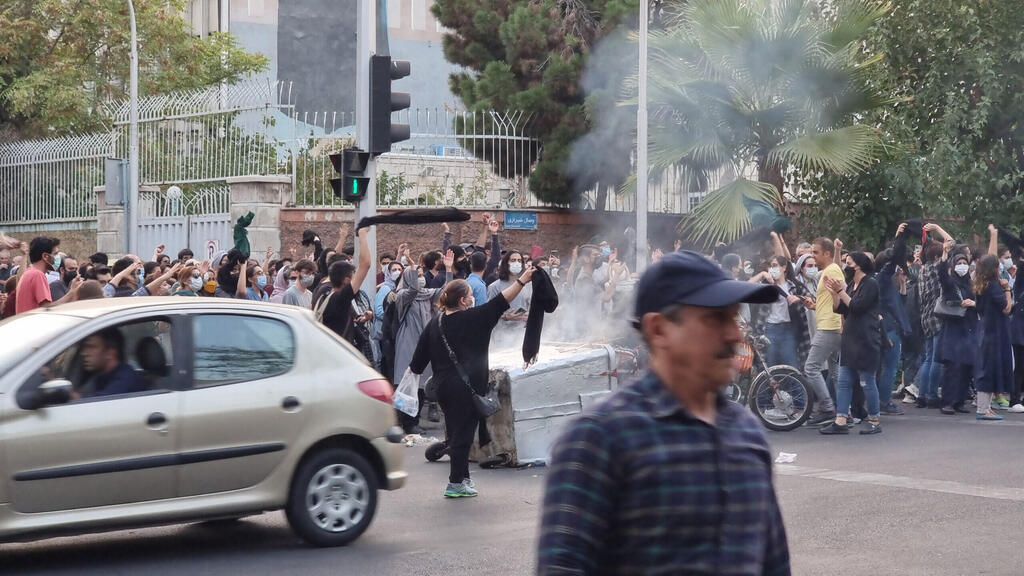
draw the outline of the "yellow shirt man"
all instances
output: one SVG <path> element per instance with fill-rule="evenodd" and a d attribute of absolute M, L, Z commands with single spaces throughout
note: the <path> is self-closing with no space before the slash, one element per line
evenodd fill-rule
<path fill-rule="evenodd" d="M 833 300 L 832 293 L 828 290 L 824 279 L 827 277 L 840 281 L 845 281 L 845 277 L 841 268 L 833 262 L 824 269 L 819 280 L 817 292 L 816 307 L 816 324 L 817 330 L 822 330 L 839 331 L 842 327 L 842 316 L 833 311 Z"/>

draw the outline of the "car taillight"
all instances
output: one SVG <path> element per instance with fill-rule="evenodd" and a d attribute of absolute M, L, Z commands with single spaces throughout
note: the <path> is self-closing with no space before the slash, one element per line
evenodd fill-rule
<path fill-rule="evenodd" d="M 358 388 L 367 395 L 375 399 L 388 404 L 392 404 L 393 398 L 393 389 L 391 384 L 385 379 L 376 379 L 372 380 L 364 381 L 358 383 Z"/>

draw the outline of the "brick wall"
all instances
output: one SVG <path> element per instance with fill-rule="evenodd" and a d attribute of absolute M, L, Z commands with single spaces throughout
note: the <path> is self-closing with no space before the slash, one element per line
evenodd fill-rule
<path fill-rule="evenodd" d="M 502 230 L 501 239 L 502 247 L 512 247 L 528 252 L 532 245 L 540 245 L 546 253 L 554 249 L 559 250 L 564 260 L 569 257 L 574 246 L 585 243 L 595 235 L 609 236 L 621 233 L 628 226 L 635 226 L 635 216 L 630 213 L 606 213 L 535 210 L 538 215 L 538 230 Z M 286 208 L 281 211 L 281 249 L 286 255 L 293 246 L 298 257 L 305 251 L 299 244 L 302 233 L 307 228 L 317 232 L 327 247 L 334 247 L 341 222 L 352 222 L 353 212 L 352 208 L 333 208 L 311 209 Z M 409 242 L 412 255 L 440 248 L 442 240 L 441 226 L 437 224 L 408 226 L 400 225 L 380 225 L 377 231 L 378 254 L 385 252 L 393 253 L 400 242 Z M 652 245 L 670 248 L 675 237 L 675 227 L 679 220 L 679 216 L 652 214 L 648 220 Z M 481 220 L 484 210 L 469 210 L 473 217 L 471 222 L 450 224 L 454 243 L 476 242 L 482 227 Z M 489 211 L 495 219 L 503 222 L 503 211 Z"/>

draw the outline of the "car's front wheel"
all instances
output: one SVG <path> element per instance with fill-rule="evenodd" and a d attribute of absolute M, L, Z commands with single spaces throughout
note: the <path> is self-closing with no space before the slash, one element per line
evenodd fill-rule
<path fill-rule="evenodd" d="M 286 514 L 293 530 L 302 538 L 311 544 L 324 547 L 345 545 L 353 541 L 363 533 L 372 521 L 377 505 L 377 480 L 370 465 L 361 455 L 347 449 L 325 449 L 306 459 L 293 478 Z"/>

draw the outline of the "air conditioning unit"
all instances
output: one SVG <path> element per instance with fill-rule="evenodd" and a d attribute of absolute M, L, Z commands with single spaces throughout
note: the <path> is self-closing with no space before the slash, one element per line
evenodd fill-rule
<path fill-rule="evenodd" d="M 463 152 L 460 147 L 453 147 L 449 146 L 443 148 L 443 156 L 448 157 L 463 157 Z"/>

